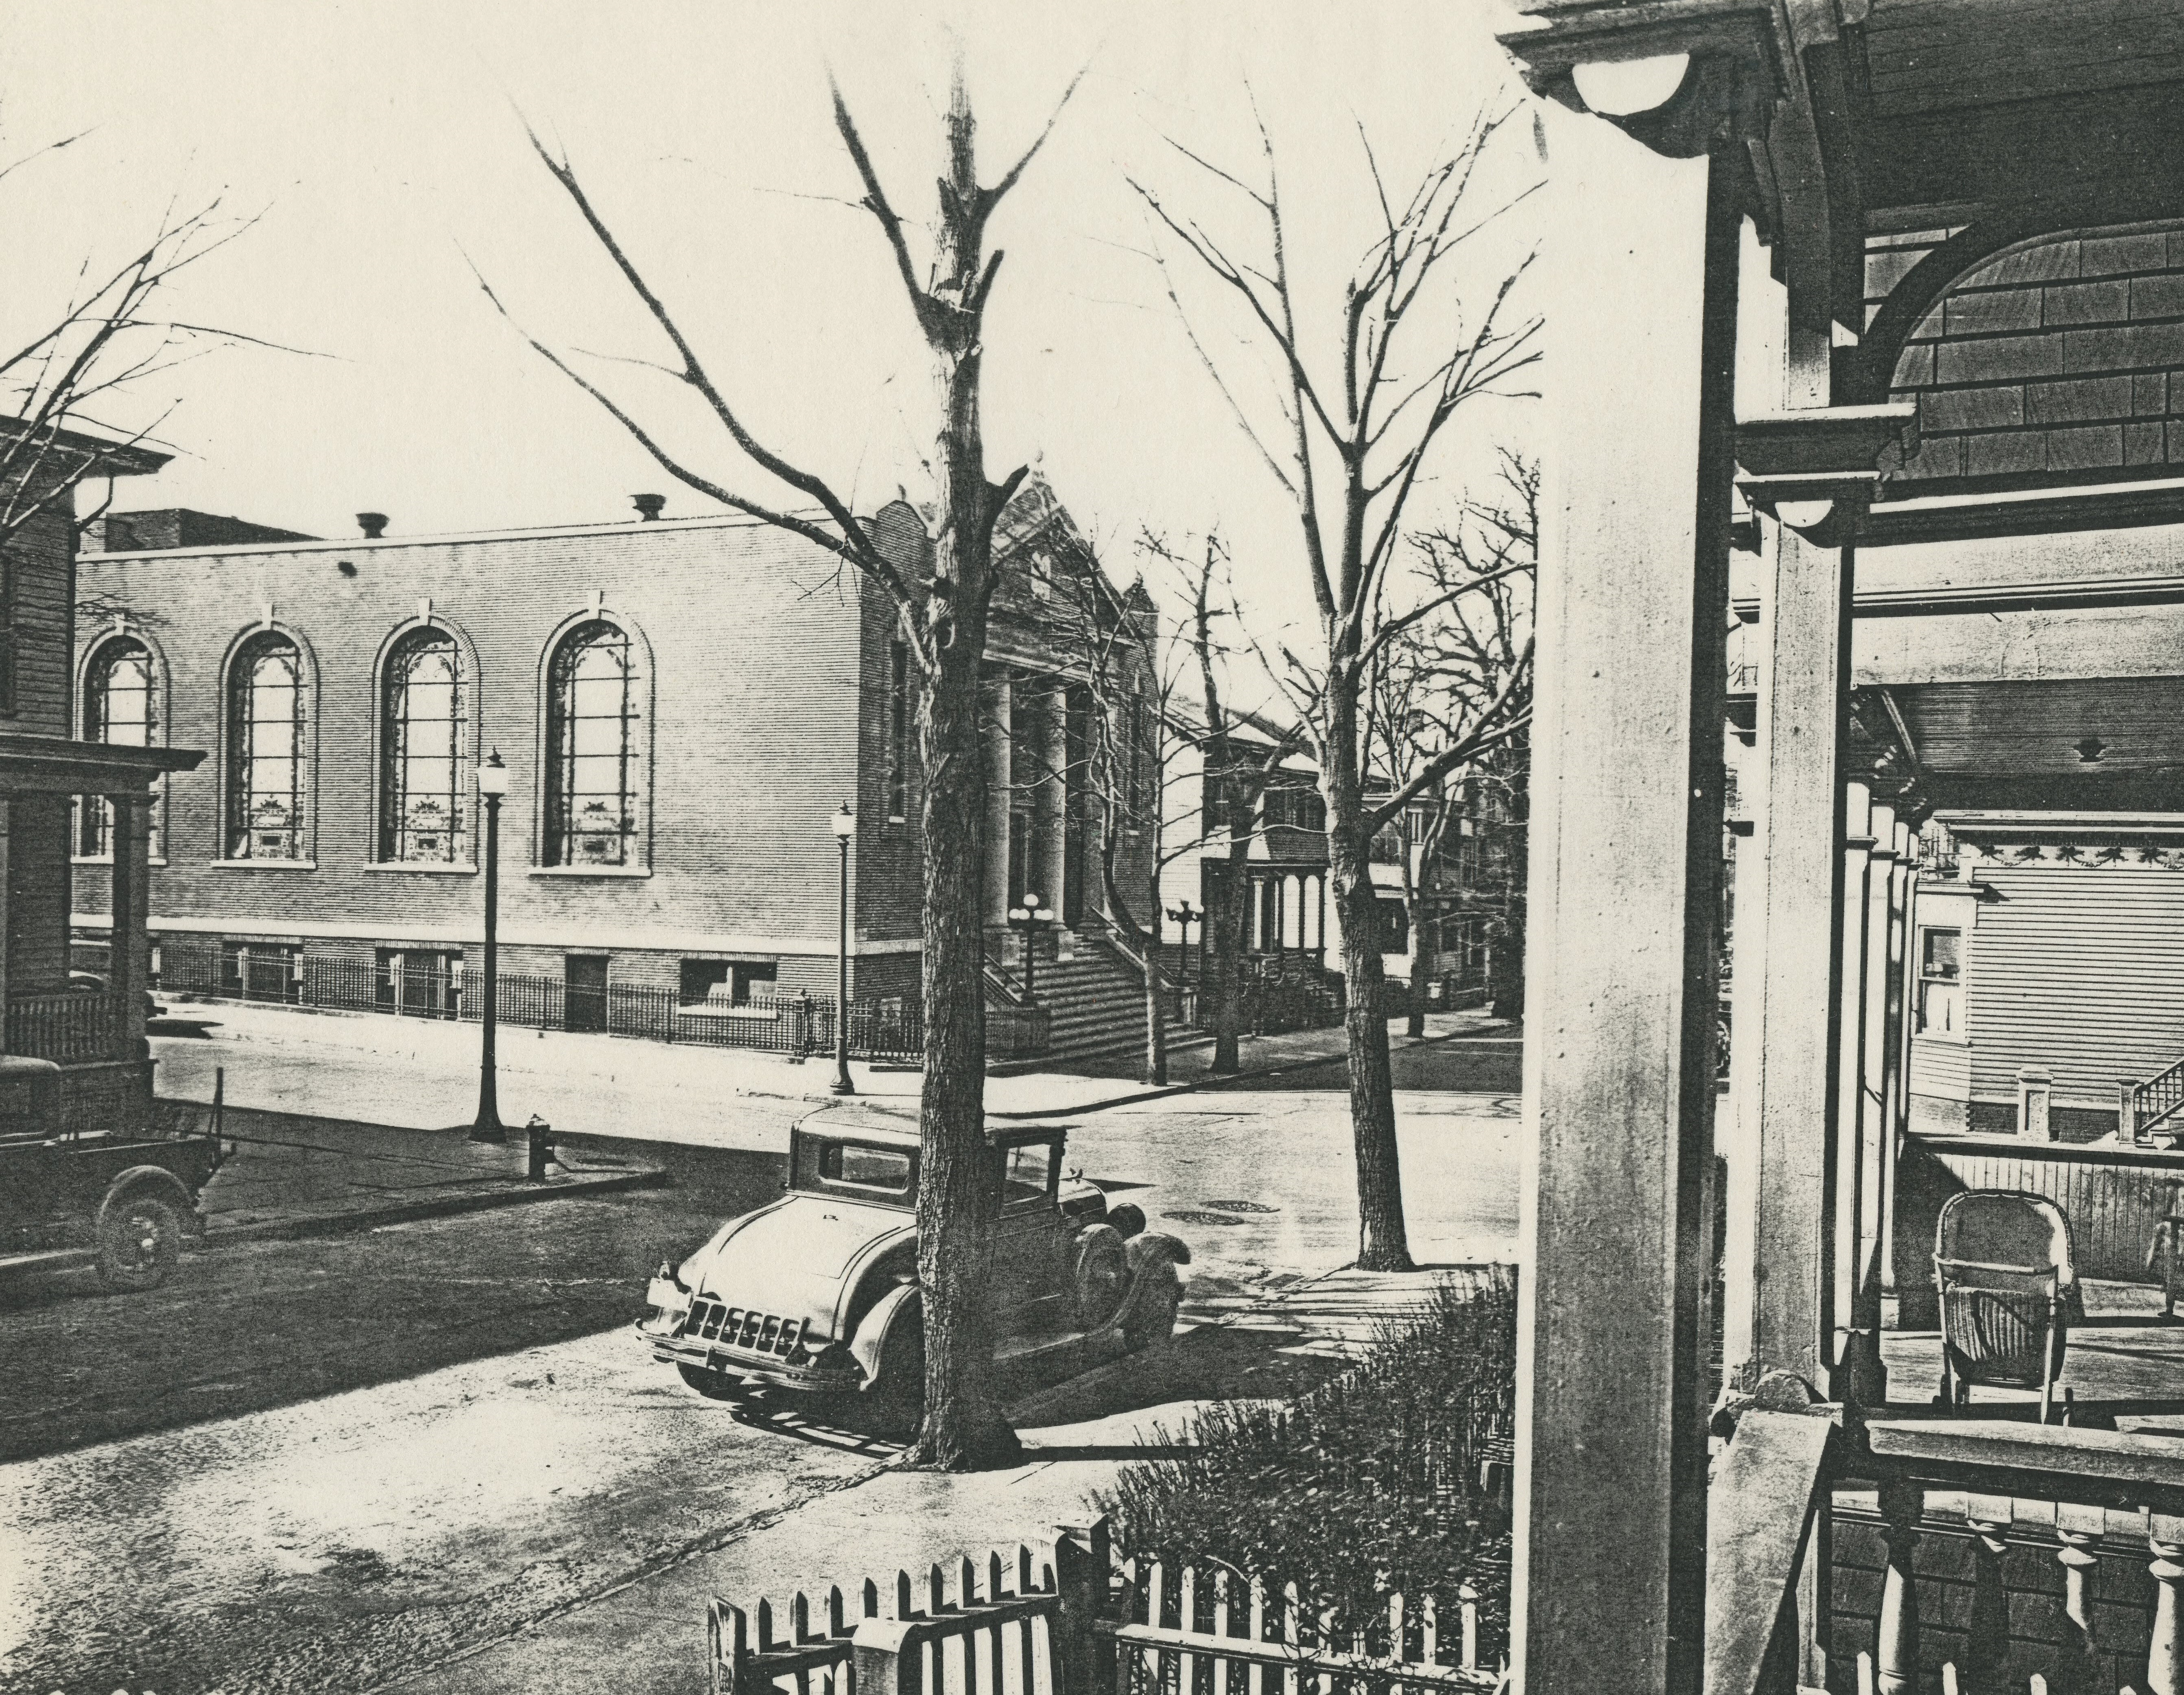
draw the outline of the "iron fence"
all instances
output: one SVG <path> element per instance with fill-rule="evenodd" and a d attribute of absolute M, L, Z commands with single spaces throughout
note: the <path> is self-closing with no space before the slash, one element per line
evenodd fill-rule
<path fill-rule="evenodd" d="M 591 989 L 553 978 L 503 973 L 496 976 L 496 1021 L 514 1027 L 608 1034 L 692 1045 L 742 1048 L 798 1057 L 833 1051 L 837 1008 L 833 998 L 784 994 L 733 1004 L 711 1000 L 688 1003 L 675 988 L 628 984 Z M 154 954 L 153 986 L 170 993 L 446 1020 L 477 1020 L 483 1010 L 482 978 L 451 964 L 411 964 L 414 955 L 382 961 L 315 958 L 293 951 L 187 948 L 162 943 Z M 855 998 L 850 1003 L 849 1032 L 850 1053 L 866 1059 L 915 1061 L 923 1052 L 923 1018 L 917 997 Z"/>

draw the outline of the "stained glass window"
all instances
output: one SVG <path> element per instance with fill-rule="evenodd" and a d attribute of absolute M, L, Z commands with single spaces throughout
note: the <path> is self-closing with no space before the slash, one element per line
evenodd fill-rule
<path fill-rule="evenodd" d="M 276 631 L 265 631 L 250 639 L 237 654 L 230 672 L 227 857 L 237 859 L 299 859 L 307 857 L 304 816 L 306 777 L 308 698 L 301 654 L 292 639 Z"/>
<path fill-rule="evenodd" d="M 381 859 L 398 863 L 459 863 L 468 859 L 469 837 L 466 801 L 471 774 L 466 752 L 469 703 L 457 644 L 446 631 L 428 626 L 405 636 L 389 655 L 383 675 Z"/>
<path fill-rule="evenodd" d="M 144 747 L 157 745 L 159 726 L 153 658 L 142 642 L 131 636 L 116 636 L 98 647 L 86 671 L 83 709 L 84 738 L 114 746 Z M 77 852 L 90 857 L 109 857 L 112 852 L 112 807 L 100 797 L 86 796 L 79 804 Z M 154 859 L 164 855 L 156 804 L 152 816 L 150 853 Z"/>
<path fill-rule="evenodd" d="M 557 644 L 549 664 L 544 859 L 548 865 L 622 867 L 639 863 L 639 811 L 643 755 L 638 669 L 629 634 L 613 622 L 593 619 L 574 628 Z"/>

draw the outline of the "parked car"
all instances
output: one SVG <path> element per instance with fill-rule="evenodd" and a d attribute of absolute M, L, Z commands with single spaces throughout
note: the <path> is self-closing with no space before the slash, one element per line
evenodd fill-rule
<path fill-rule="evenodd" d="M 923 1331 L 914 1214 L 921 1156 L 916 1125 L 865 1108 L 828 1108 L 804 1120 L 794 1131 L 783 1198 L 728 1222 L 678 1266 L 664 1263 L 648 1290 L 651 1312 L 635 1326 L 641 1340 L 699 1393 L 733 1399 L 757 1384 L 817 1394 L 860 1394 L 894 1422 L 915 1414 L 923 1398 Z M 1145 1348 L 1172 1334 L 1190 1249 L 1176 1237 L 1147 1231 L 1143 1211 L 1130 1203 L 1110 1208 L 1101 1188 L 1063 1169 L 1063 1127 L 1011 1125 L 989 1131 L 987 1142 L 1005 1186 L 992 1281 L 999 1359 L 1011 1360 L 1050 1349 L 1075 1348 L 1086 1361 Z"/>
<path fill-rule="evenodd" d="M 69 974 L 68 986 L 70 991 L 86 993 L 104 994 L 109 991 L 108 978 L 97 973 L 81 970 L 73 970 Z M 142 992 L 147 1020 L 165 1016 L 168 1009 L 158 1002 L 153 992 L 148 989 Z"/>
<path fill-rule="evenodd" d="M 61 1068 L 48 1060 L 0 1055 L 0 1271 L 94 1264 L 102 1284 L 117 1292 L 150 1290 L 166 1280 L 179 1259 L 185 1234 L 203 1234 L 198 1195 L 224 1159 L 220 1105 L 170 1111 L 148 1125 L 70 1125 L 63 1109 Z"/>

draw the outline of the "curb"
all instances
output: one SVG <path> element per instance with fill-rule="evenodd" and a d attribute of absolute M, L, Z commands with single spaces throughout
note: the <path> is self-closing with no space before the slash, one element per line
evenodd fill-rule
<path fill-rule="evenodd" d="M 1347 1048 L 1331 1053 L 1214 1076 L 1210 1075 L 1193 1081 L 1142 1090 L 1135 1093 L 1116 1096 L 1066 1109 L 989 1113 L 989 1117 L 1010 1121 L 1032 1120 L 1096 1112 L 1141 1102 L 1154 1101 L 1214 1087 L 1228 1086 L 1254 1079 L 1270 1077 L 1347 1061 Z M 1405 1042 L 1404 1051 L 1461 1040 L 1475 1039 L 1467 1031 L 1451 1031 Z M 1521 1045 L 1521 1038 L 1485 1038 L 1495 1041 Z"/>
<path fill-rule="evenodd" d="M 526 1186 L 394 1204 L 330 1214 L 265 1220 L 227 1229 L 212 1228 L 191 1245 L 199 1252 L 255 1242 L 313 1239 L 386 1225 L 499 1209 L 554 1199 L 593 1196 L 660 1186 L 668 1181 L 665 1172 L 648 1170 L 543 1186 Z"/>

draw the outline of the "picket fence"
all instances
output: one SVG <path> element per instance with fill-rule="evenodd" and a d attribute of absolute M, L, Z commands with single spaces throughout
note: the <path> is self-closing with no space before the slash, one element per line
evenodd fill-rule
<path fill-rule="evenodd" d="M 841 1587 L 831 1587 L 816 1606 L 800 1591 L 788 1600 L 787 1634 L 777 1634 L 777 1609 L 766 1599 L 745 1606 L 715 1597 L 707 1620 L 709 1673 L 712 1695 L 1406 1695 L 1407 1691 L 1490 1693 L 1507 1687 L 1507 1672 L 1479 1664 L 1479 1598 L 1467 1587 L 1457 1591 L 1452 1630 L 1445 1626 L 1434 1598 L 1385 1597 L 1385 1614 L 1344 1629 L 1290 1585 L 1269 1585 L 1220 1568 L 1114 1558 L 1105 1520 L 1061 1531 L 1046 1553 L 1025 1546 L 957 1562 L 951 1574 L 935 1564 L 921 1581 L 901 1570 L 887 1587 L 870 1578 L 850 1587 L 860 1610 L 853 1618 Z"/>

